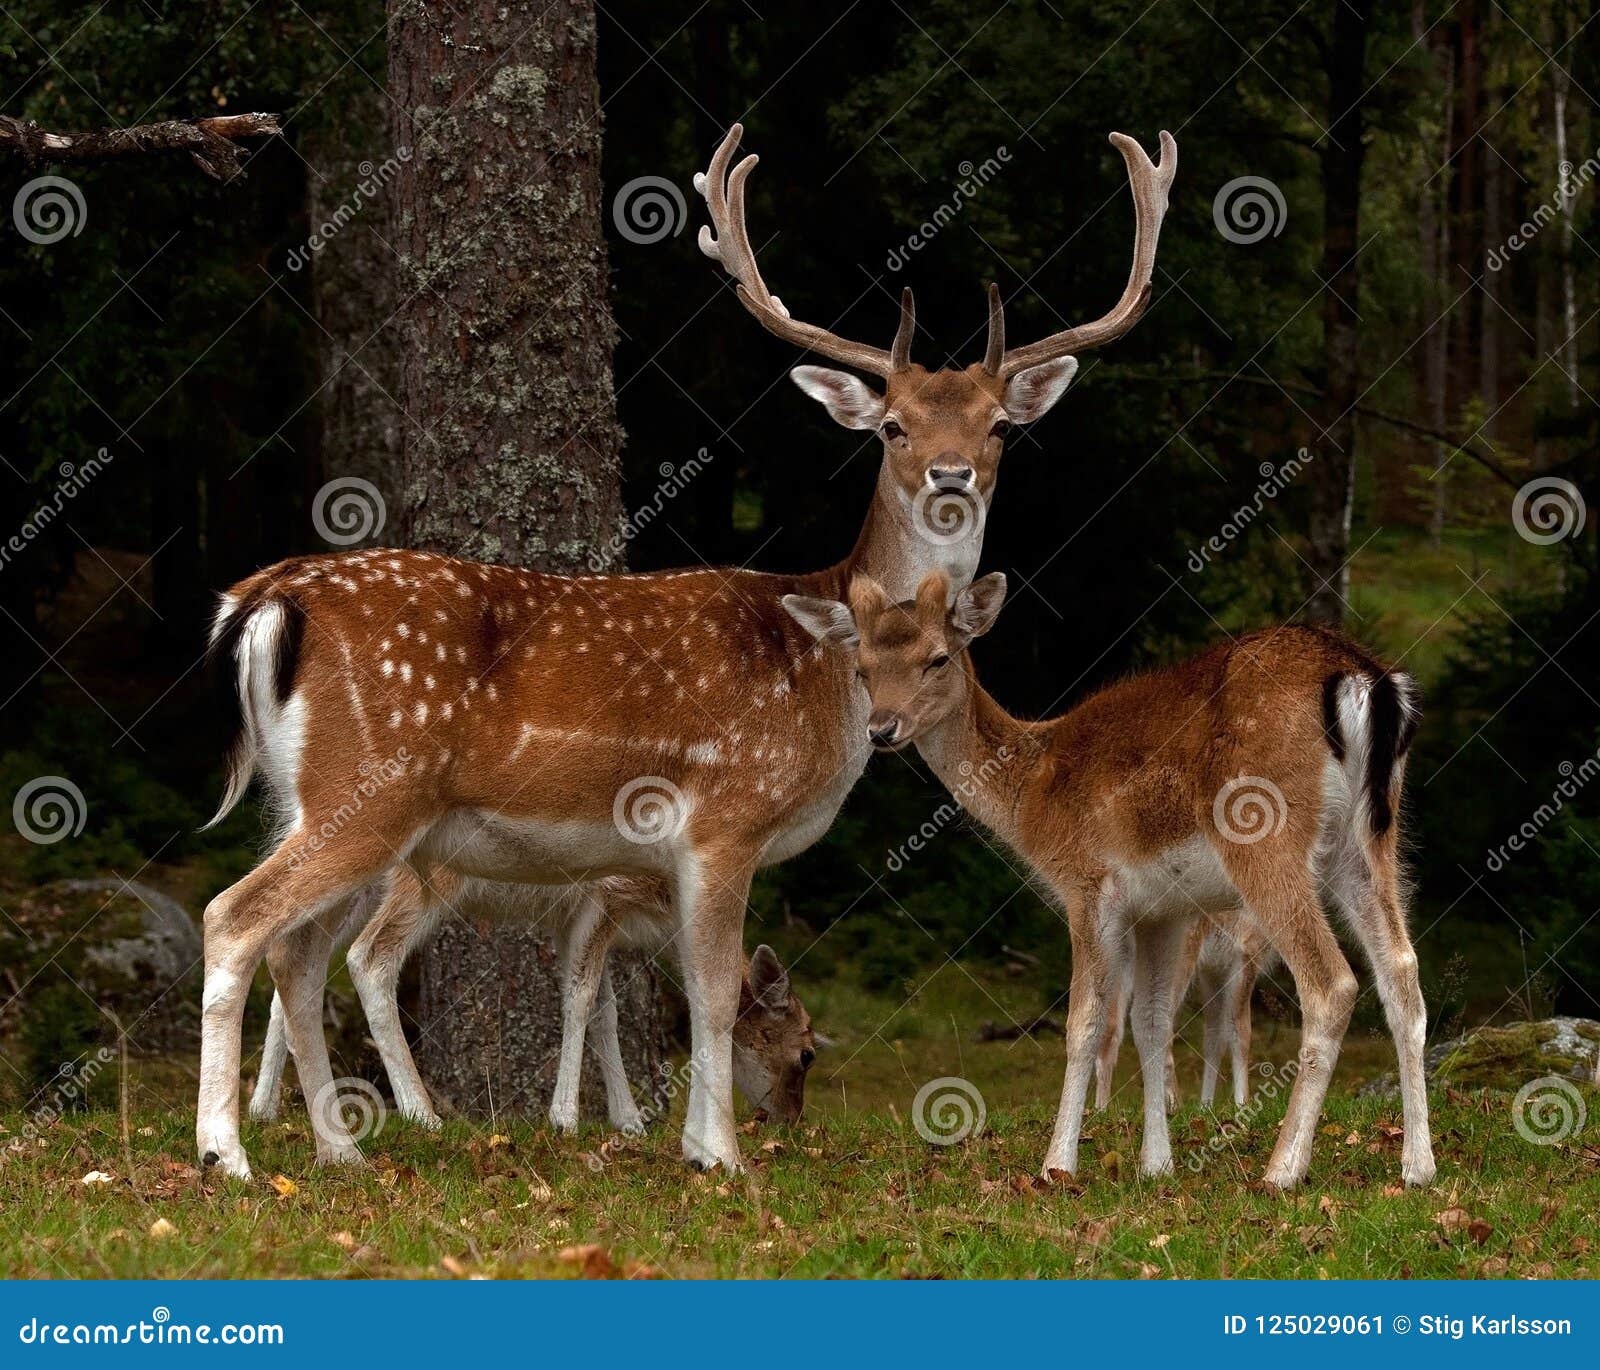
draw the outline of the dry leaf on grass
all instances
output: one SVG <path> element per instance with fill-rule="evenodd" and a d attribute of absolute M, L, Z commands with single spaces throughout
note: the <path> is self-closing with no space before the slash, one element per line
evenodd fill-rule
<path fill-rule="evenodd" d="M 558 1260 L 578 1267 L 582 1277 L 588 1279 L 609 1279 L 615 1275 L 615 1267 L 608 1253 L 597 1243 L 564 1248 L 558 1252 Z"/>
<path fill-rule="evenodd" d="M 164 1217 L 158 1217 L 151 1225 L 148 1231 L 150 1237 L 159 1240 L 167 1239 L 177 1234 L 178 1230 L 176 1226 Z"/>
<path fill-rule="evenodd" d="M 98 1170 L 91 1170 L 81 1178 L 80 1184 L 87 1187 L 102 1187 L 114 1183 L 114 1176 L 106 1172 Z"/>
<path fill-rule="evenodd" d="M 270 1180 L 270 1184 L 280 1197 L 288 1198 L 293 1196 L 299 1192 L 299 1188 L 296 1182 L 281 1174 L 274 1174 Z"/>

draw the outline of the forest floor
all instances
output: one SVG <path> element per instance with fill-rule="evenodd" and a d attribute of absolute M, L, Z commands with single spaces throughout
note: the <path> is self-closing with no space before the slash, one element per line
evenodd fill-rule
<path fill-rule="evenodd" d="M 1319 1133 L 1307 1185 L 1284 1197 L 1259 1186 L 1285 1100 L 1283 1064 L 1294 1059 L 1296 1029 L 1262 1015 L 1250 1113 L 1237 1126 L 1194 1106 L 1195 1042 L 1180 1043 L 1177 1059 L 1187 1102 L 1173 1120 L 1176 1174 L 1156 1181 L 1138 1177 L 1139 1092 L 1131 1047 L 1125 1047 L 1114 1106 L 1089 1119 L 1078 1177 L 1047 1185 L 1036 1179 L 1061 1083 L 1060 1036 L 976 1043 L 982 1018 L 1026 1017 L 1038 1004 L 1003 976 L 950 966 L 905 1004 L 841 982 L 815 987 L 807 1002 L 820 1023 L 859 1025 L 814 1067 L 806 1119 L 794 1129 L 748 1120 L 742 1129 L 747 1175 L 691 1174 L 678 1160 L 677 1118 L 619 1146 L 599 1124 L 566 1139 L 533 1122 L 451 1123 L 432 1134 L 391 1116 L 365 1141 L 366 1167 L 318 1170 L 299 1101 L 286 1099 L 282 1122 L 244 1126 L 256 1178 L 238 1183 L 194 1167 L 191 1063 L 134 1060 L 125 1141 L 114 1086 L 92 1085 L 94 1109 L 46 1122 L 8 1113 L 0 1153 L 0 1275 L 28 1277 L 496 1277 L 657 1276 L 1209 1278 L 1591 1277 L 1600 1266 L 1600 1099 L 1583 1090 L 1593 1121 L 1559 1146 L 1534 1145 L 1514 1127 L 1510 1091 L 1436 1091 L 1432 1101 L 1439 1179 L 1423 1192 L 1399 1188 L 1399 1104 L 1355 1095 L 1354 1086 L 1393 1067 L 1389 1042 L 1369 1029 L 1352 1029 Z M 919 1088 L 950 1076 L 967 1083 L 985 1113 L 983 1127 L 953 1146 L 931 1145 L 914 1126 Z"/>

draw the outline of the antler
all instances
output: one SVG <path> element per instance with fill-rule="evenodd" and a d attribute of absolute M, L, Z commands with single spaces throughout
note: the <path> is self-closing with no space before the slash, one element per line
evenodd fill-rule
<path fill-rule="evenodd" d="M 718 261 L 737 282 L 738 299 L 766 329 L 786 341 L 883 378 L 908 366 L 916 311 L 909 287 L 903 291 L 899 326 L 891 349 L 887 351 L 844 339 L 827 330 L 793 319 L 778 297 L 769 292 L 758 269 L 745 224 L 744 186 L 759 159 L 754 153 L 746 156 L 728 173 L 728 166 L 742 139 L 742 124 L 732 124 L 706 172 L 694 175 L 694 186 L 706 199 L 712 226 L 702 226 L 697 239 L 702 253 Z"/>
<path fill-rule="evenodd" d="M 1119 132 L 1108 136 L 1125 160 L 1136 213 L 1133 263 L 1125 290 L 1111 311 L 1098 320 L 1067 329 L 1028 346 L 1004 350 L 1004 320 L 996 290 L 991 286 L 989 335 L 984 367 L 1006 379 L 1022 371 L 1069 354 L 1103 345 L 1124 335 L 1138 320 L 1150 303 L 1152 276 L 1160 230 L 1177 164 L 1176 142 L 1167 131 L 1160 132 L 1160 164 L 1152 164 L 1137 141 Z"/>

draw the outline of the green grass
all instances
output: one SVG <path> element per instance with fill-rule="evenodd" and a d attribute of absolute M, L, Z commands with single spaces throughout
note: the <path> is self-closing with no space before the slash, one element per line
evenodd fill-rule
<path fill-rule="evenodd" d="M 1351 616 L 1347 627 L 1354 635 L 1392 659 L 1399 659 L 1426 684 L 1439 677 L 1457 627 L 1467 614 L 1487 608 L 1493 600 L 1502 603 L 1510 592 L 1552 587 L 1571 556 L 1564 547 L 1530 545 L 1509 527 L 1448 530 L 1437 547 L 1421 529 L 1397 526 L 1368 533 L 1358 530 L 1351 538 L 1356 552 L 1351 563 Z"/>
<path fill-rule="evenodd" d="M 979 1021 L 1044 1008 L 1020 982 L 950 966 L 904 1004 L 837 982 L 814 988 L 809 1003 L 819 1022 L 854 1029 L 814 1070 L 807 1119 L 796 1129 L 746 1123 L 747 1176 L 693 1175 L 679 1164 L 676 1122 L 654 1129 L 595 1170 L 585 1159 L 609 1134 L 598 1126 L 571 1140 L 528 1121 L 452 1122 L 433 1135 L 392 1118 L 366 1144 L 368 1167 L 318 1171 L 304 1114 L 287 1102 L 284 1122 L 245 1125 L 257 1178 L 242 1183 L 200 1173 L 193 1164 L 192 1097 L 184 1062 L 133 1062 L 127 1164 L 114 1095 L 20 1140 L 24 1117 L 8 1112 L 0 1172 L 0 1251 L 6 1276 L 259 1277 L 668 1275 L 846 1277 L 1589 1277 L 1600 1205 L 1600 1100 L 1585 1091 L 1595 1122 L 1561 1147 L 1534 1146 L 1516 1133 L 1508 1093 L 1445 1091 L 1433 1099 L 1439 1181 L 1422 1193 L 1398 1190 L 1398 1105 L 1354 1098 L 1350 1086 L 1390 1067 L 1387 1041 L 1352 1031 L 1317 1141 L 1308 1185 L 1286 1197 L 1258 1185 L 1283 1108 L 1283 1094 L 1214 1148 L 1217 1119 L 1189 1105 L 1174 1119 L 1175 1177 L 1138 1178 L 1139 1118 L 1131 1048 L 1112 1110 L 1089 1120 L 1079 1177 L 1047 1187 L 1036 1181 L 1060 1088 L 1061 1038 L 974 1043 Z M 949 1148 L 927 1144 L 912 1127 L 913 1096 L 925 1081 L 960 1075 L 982 1093 L 988 1116 L 982 1133 Z M 1294 1057 L 1294 1027 L 1262 1017 L 1257 1055 L 1273 1065 Z M 1191 1099 L 1197 1058 L 1190 1043 L 1179 1046 L 1180 1075 Z M 115 1180 L 85 1187 L 82 1176 L 99 1169 Z M 149 1231 L 161 1219 L 176 1230 L 161 1238 Z"/>

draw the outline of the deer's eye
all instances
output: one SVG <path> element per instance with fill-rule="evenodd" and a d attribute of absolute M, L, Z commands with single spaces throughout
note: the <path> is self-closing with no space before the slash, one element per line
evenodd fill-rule
<path fill-rule="evenodd" d="M 904 436 L 904 430 L 899 424 L 893 421 L 886 421 L 881 428 L 881 434 L 886 441 L 896 441 Z"/>
<path fill-rule="evenodd" d="M 990 436 L 1003 440 L 1011 431 L 1012 425 L 1007 419 L 1000 419 L 994 423 L 990 431 Z"/>
<path fill-rule="evenodd" d="M 931 673 L 940 670 L 949 664 L 951 658 L 946 654 L 940 654 L 932 659 L 925 667 L 924 673 Z"/>
<path fill-rule="evenodd" d="M 800 1064 L 803 1069 L 809 1069 L 816 1059 L 816 1054 L 811 1048 L 806 1048 L 801 1051 L 800 1056 Z"/>

